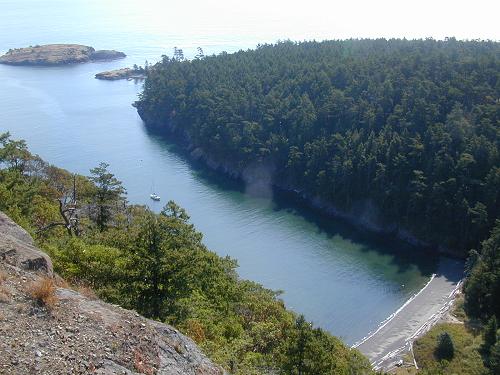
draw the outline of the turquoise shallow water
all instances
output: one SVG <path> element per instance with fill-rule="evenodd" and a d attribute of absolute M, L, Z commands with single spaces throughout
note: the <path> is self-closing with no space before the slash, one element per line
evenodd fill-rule
<path fill-rule="evenodd" d="M 117 12 L 106 13 L 103 9 L 114 2 L 80 1 L 0 1 L 2 20 L 0 27 L 0 53 L 10 48 L 46 43 L 67 42 L 87 44 L 99 48 L 111 48 L 126 52 L 128 56 L 125 60 L 71 66 L 43 68 L 0 66 L 0 131 L 10 131 L 14 137 L 26 139 L 31 149 L 53 164 L 84 174 L 101 161 L 109 162 L 112 170 L 125 184 L 130 202 L 145 204 L 158 211 L 166 200 L 172 199 L 187 209 L 195 225 L 205 235 L 204 240 L 208 247 L 222 255 L 229 255 L 238 260 L 240 276 L 257 281 L 270 288 L 282 290 L 286 305 L 351 343 L 366 335 L 424 285 L 438 262 L 404 245 L 361 233 L 340 222 L 317 214 L 281 194 L 271 194 L 265 198 L 252 196 L 244 187 L 188 162 L 174 145 L 147 130 L 131 105 L 141 90 L 141 85 L 126 81 L 109 82 L 93 79 L 94 74 L 101 71 L 156 60 L 163 54 L 171 55 L 174 45 L 184 49 L 187 56 L 192 56 L 197 46 L 202 46 L 206 53 L 237 50 L 282 37 L 278 33 L 262 30 L 252 33 L 247 25 L 232 30 L 184 17 L 184 27 L 178 28 L 178 19 L 172 24 L 170 15 L 164 22 L 149 9 L 138 8 L 134 2 L 124 2 Z M 152 183 L 163 201 L 156 204 L 148 199 Z"/>

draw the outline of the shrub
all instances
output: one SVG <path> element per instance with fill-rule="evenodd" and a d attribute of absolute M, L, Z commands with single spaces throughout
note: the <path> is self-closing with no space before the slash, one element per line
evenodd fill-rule
<path fill-rule="evenodd" d="M 82 283 L 78 283 L 74 288 L 77 292 L 89 299 L 91 300 L 95 300 L 99 298 L 98 297 L 92 288 Z"/>
<path fill-rule="evenodd" d="M 7 275 L 4 271 L 0 269 L 0 303 L 7 303 L 10 299 L 10 295 L 9 293 L 2 284 L 7 279 Z"/>
<path fill-rule="evenodd" d="M 496 344 L 497 340 L 497 329 L 498 329 L 496 317 L 492 316 L 485 327 L 484 334 L 483 332 L 484 339 L 484 343 L 482 347 L 482 348 L 486 355 L 489 355 L 491 348 Z"/>
<path fill-rule="evenodd" d="M 454 355 L 454 345 L 451 337 L 448 332 L 444 332 L 439 335 L 437 339 L 436 356 L 439 360 L 451 360 Z"/>
<path fill-rule="evenodd" d="M 0 286 L 7 278 L 7 273 L 4 271 L 0 269 Z"/>
<path fill-rule="evenodd" d="M 489 368 L 491 369 L 493 374 L 500 374 L 500 341 L 497 341 L 497 342 L 491 349 L 489 360 Z"/>
<path fill-rule="evenodd" d="M 10 301 L 10 295 L 8 291 L 2 286 L 0 284 L 0 303 L 6 303 Z"/>
<path fill-rule="evenodd" d="M 32 283 L 29 288 L 28 292 L 35 301 L 40 305 L 45 307 L 50 308 L 54 307 L 57 302 L 57 297 L 55 294 L 56 287 L 53 279 L 48 277 L 44 277 L 39 280 Z"/>

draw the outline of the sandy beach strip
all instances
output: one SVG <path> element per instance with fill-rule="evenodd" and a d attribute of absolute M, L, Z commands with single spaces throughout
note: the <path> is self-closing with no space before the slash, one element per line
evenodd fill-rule
<path fill-rule="evenodd" d="M 368 357 L 375 369 L 382 369 L 387 370 L 393 367 L 411 348 L 413 341 L 428 330 L 441 319 L 451 306 L 460 287 L 460 283 L 463 276 L 463 261 L 446 258 L 441 258 L 437 272 L 430 277 L 430 279 L 424 287 L 407 301 L 394 313 L 378 326 L 378 328 L 357 343 L 352 345 Z"/>

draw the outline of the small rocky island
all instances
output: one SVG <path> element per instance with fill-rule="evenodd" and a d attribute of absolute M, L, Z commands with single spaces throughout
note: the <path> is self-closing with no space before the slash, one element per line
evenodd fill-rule
<path fill-rule="evenodd" d="M 4 55 L 0 57 L 0 63 L 12 65 L 45 65 L 49 66 L 71 64 L 95 61 L 112 60 L 126 57 L 125 53 L 113 50 L 95 50 L 93 47 L 75 44 L 49 44 L 47 45 L 40 45 L 23 48 L 11 49 Z"/>
<path fill-rule="evenodd" d="M 123 79 L 132 80 L 143 80 L 146 76 L 146 72 L 144 68 L 138 67 L 132 68 L 124 68 L 108 71 L 102 72 L 95 75 L 95 79 L 108 80 L 118 80 Z"/>

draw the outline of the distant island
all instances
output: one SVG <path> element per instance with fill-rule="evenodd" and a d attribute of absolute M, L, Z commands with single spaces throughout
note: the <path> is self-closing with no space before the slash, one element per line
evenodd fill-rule
<path fill-rule="evenodd" d="M 133 68 L 124 68 L 108 71 L 102 72 L 95 75 L 95 79 L 108 80 L 114 80 L 127 79 L 142 80 L 146 78 L 146 70 L 141 67 L 134 66 Z"/>
<path fill-rule="evenodd" d="M 45 65 L 49 66 L 71 64 L 107 60 L 112 60 L 126 57 L 125 53 L 113 50 L 95 50 L 93 47 L 75 44 L 49 44 L 47 45 L 40 45 L 23 48 L 11 49 L 4 55 L 0 57 L 0 64 L 17 65 Z"/>

